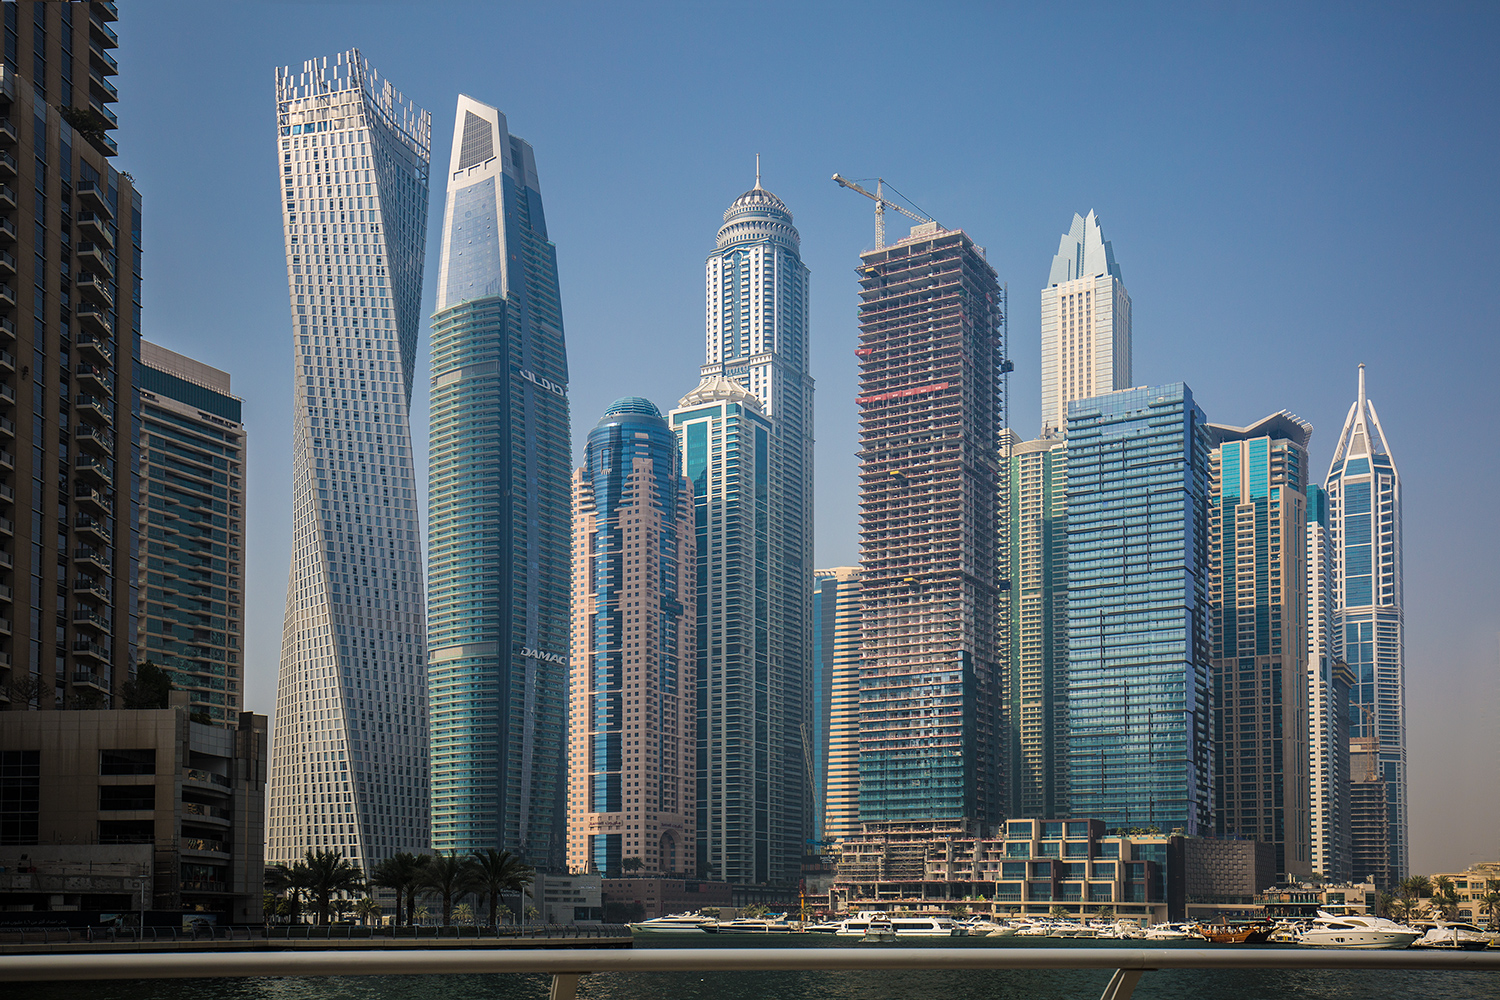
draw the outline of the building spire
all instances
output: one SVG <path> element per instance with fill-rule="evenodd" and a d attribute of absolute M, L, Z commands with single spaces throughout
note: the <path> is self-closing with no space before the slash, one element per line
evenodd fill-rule
<path fill-rule="evenodd" d="M 1361 412 L 1363 411 L 1366 399 L 1365 382 L 1365 365 L 1361 362 L 1358 366 L 1358 402 Z"/>
<path fill-rule="evenodd" d="M 761 189 L 761 174 L 760 155 L 757 151 L 756 158 L 756 179 L 754 188 L 757 190 Z"/>

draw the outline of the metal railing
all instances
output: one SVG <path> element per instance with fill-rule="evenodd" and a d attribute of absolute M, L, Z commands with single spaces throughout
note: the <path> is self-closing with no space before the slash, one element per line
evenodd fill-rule
<path fill-rule="evenodd" d="M 895 948 L 877 950 L 826 948 L 588 950 L 532 950 L 303 952 L 25 955 L 0 956 L 0 982 L 143 979 L 494 974 L 543 974 L 552 976 L 551 1000 L 575 1000 L 579 977 L 600 973 L 928 970 L 1008 970 L 1031 969 L 1109 970 L 1113 972 L 1100 1000 L 1129 1000 L 1143 973 L 1164 969 L 1227 970 L 1363 970 L 1500 971 L 1500 953 L 1249 948 L 1219 949 L 1009 949 Z"/>

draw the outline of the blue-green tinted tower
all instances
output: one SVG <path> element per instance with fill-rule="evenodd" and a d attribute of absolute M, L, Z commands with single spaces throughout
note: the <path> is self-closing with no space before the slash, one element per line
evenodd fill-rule
<path fill-rule="evenodd" d="M 564 856 L 565 713 L 569 646 L 570 554 L 570 437 L 567 366 L 555 249 L 548 239 L 532 147 L 508 133 L 505 116 L 494 108 L 461 95 L 455 122 L 431 351 L 428 633 L 432 779 L 432 845 L 439 850 L 509 849 L 533 864 L 561 866 Z"/>
<path fill-rule="evenodd" d="M 1386 833 L 1385 864 L 1368 864 L 1372 848 L 1355 840 L 1354 855 L 1366 860 L 1356 864 L 1355 877 L 1373 875 L 1378 885 L 1392 887 L 1410 872 L 1407 811 L 1401 481 L 1373 403 L 1366 398 L 1364 365 L 1359 366 L 1358 398 L 1349 411 L 1325 482 L 1334 586 L 1333 656 L 1346 662 L 1356 679 L 1349 696 L 1348 725 L 1351 752 L 1375 757 L 1375 774 L 1385 783 Z M 1355 779 L 1369 772 L 1353 768 Z"/>
<path fill-rule="evenodd" d="M 1107 828 L 1182 828 L 1189 836 L 1209 833 L 1213 792 L 1210 732 L 1210 645 L 1207 592 L 1208 556 L 1209 435 L 1205 416 L 1185 384 L 1123 390 L 1070 403 L 1067 459 L 1069 767 L 1073 816 L 1103 819 Z"/>

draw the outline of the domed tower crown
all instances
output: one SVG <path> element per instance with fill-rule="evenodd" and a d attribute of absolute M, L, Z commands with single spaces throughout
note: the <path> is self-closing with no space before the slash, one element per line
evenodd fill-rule
<path fill-rule="evenodd" d="M 786 246 L 794 251 L 800 251 L 800 236 L 793 224 L 793 216 L 781 198 L 761 187 L 757 160 L 757 176 L 755 186 L 737 198 L 723 214 L 724 223 L 717 235 L 717 249 L 723 249 L 738 243 L 768 239 Z"/>

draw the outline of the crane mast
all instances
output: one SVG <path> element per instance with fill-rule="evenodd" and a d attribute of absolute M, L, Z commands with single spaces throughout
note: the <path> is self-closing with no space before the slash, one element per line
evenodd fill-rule
<path fill-rule="evenodd" d="M 883 197 L 883 178 L 877 178 L 877 192 L 871 192 L 857 183 L 849 180 L 836 172 L 831 178 L 840 185 L 875 201 L 876 250 L 885 246 L 885 209 L 889 207 L 918 223 L 929 223 L 935 221 L 927 217 L 909 210 L 902 206 Z"/>

